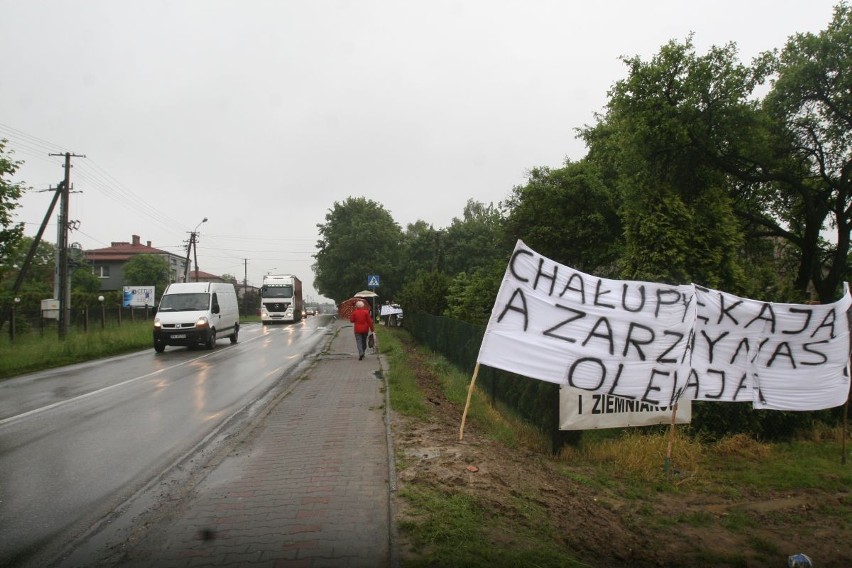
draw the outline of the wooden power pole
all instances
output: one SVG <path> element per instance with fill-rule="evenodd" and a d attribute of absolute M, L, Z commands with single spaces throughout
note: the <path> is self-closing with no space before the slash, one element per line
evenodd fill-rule
<path fill-rule="evenodd" d="M 58 239 L 57 245 L 59 257 L 59 281 L 58 292 L 59 308 L 58 335 L 59 339 L 64 339 L 68 334 L 70 315 L 70 302 L 68 270 L 68 221 L 70 181 L 71 157 L 85 157 L 85 155 L 78 155 L 66 152 L 64 165 L 65 171 L 64 182 L 61 188 Z M 59 156 L 64 154 L 49 154 L 53 156 Z"/>

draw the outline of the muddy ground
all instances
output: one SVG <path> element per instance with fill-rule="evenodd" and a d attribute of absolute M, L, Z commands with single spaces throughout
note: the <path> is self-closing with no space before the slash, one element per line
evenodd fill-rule
<path fill-rule="evenodd" d="M 849 523 L 850 493 L 832 494 L 806 488 L 782 494 L 761 494 L 759 499 L 728 500 L 720 494 L 686 484 L 677 491 L 648 492 L 652 497 L 630 497 L 627 486 L 594 489 L 576 480 L 595 476 L 593 468 L 576 468 L 536 452 L 510 448 L 482 436 L 470 420 L 465 426 L 463 441 L 458 440 L 463 407 L 446 400 L 436 379 L 411 351 L 419 383 L 429 402 L 430 414 L 427 420 L 415 420 L 397 415 L 393 416 L 394 441 L 399 459 L 398 482 L 400 491 L 416 483 L 453 494 L 461 491 L 475 497 L 498 516 L 523 519 L 524 511 L 512 510 L 518 496 L 532 500 L 545 510 L 557 541 L 585 565 L 596 567 L 628 566 L 639 567 L 786 567 L 789 554 L 806 553 L 818 568 L 852 568 L 852 530 Z M 493 547 L 516 545 L 517 534 L 501 534 L 499 528 L 487 532 Z M 410 539 L 403 530 L 400 536 L 403 562 L 418 555 L 411 551 Z M 409 511 L 404 499 L 397 499 L 398 519 L 405 520 Z M 835 513 L 827 516 L 820 513 L 828 509 Z M 565 475 L 565 469 L 577 475 Z"/>

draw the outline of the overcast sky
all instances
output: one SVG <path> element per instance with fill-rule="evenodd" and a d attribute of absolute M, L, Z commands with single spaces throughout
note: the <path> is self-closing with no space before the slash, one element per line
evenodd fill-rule
<path fill-rule="evenodd" d="M 63 158 L 47 156 L 65 151 L 87 156 L 73 159 L 70 219 L 81 222 L 69 239 L 90 250 L 136 236 L 158 248 L 184 255 L 187 236 L 202 219 L 198 249 L 199 269 L 216 274 L 228 273 L 257 285 L 268 271 L 296 273 L 306 284 L 306 294 L 317 300 L 311 267 L 320 225 L 335 202 L 363 196 L 384 206 L 402 227 L 421 219 L 441 229 L 461 215 L 468 199 L 495 204 L 505 199 L 532 166 L 558 166 L 586 155 L 574 129 L 591 124 L 606 103 L 608 89 L 626 74 L 620 55 L 650 57 L 672 38 L 682 42 L 692 31 L 698 51 L 735 41 L 746 64 L 760 52 L 782 47 L 790 35 L 826 29 L 836 2 L 817 0 L 614 1 L 524 0 L 178 1 L 0 0 L 0 136 L 25 164 L 13 179 L 34 189 L 22 200 L 17 219 L 35 236 L 51 200 L 49 189 L 64 178 Z M 45 236 L 55 243 L 54 219 Z"/>

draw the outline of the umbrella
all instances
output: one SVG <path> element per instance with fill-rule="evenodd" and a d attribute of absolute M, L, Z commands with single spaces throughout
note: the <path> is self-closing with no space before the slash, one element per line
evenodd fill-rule
<path fill-rule="evenodd" d="M 354 295 L 355 298 L 369 298 L 372 305 L 371 313 L 375 314 L 375 300 L 379 295 L 374 292 L 370 290 L 362 290 Z"/>

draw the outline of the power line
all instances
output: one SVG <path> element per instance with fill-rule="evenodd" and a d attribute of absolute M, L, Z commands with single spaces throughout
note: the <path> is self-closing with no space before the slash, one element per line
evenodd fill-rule
<path fill-rule="evenodd" d="M 22 139 L 25 147 L 32 148 L 38 148 L 37 156 L 43 157 L 52 153 L 57 154 L 66 149 L 49 141 L 44 140 L 7 125 L 0 123 L 0 133 L 6 132 L 3 137 L 10 135 L 18 139 L 18 144 Z"/>
<path fill-rule="evenodd" d="M 178 221 L 154 207 L 147 201 L 126 186 L 94 160 L 90 159 L 78 165 L 76 169 L 76 178 L 83 188 L 95 191 L 124 207 L 135 215 L 147 217 L 156 225 L 177 236 L 184 237 L 175 227 L 183 226 L 183 221 Z M 7 125 L 0 123 L 0 136 L 9 139 L 8 147 L 16 151 L 20 149 L 21 153 L 28 157 L 27 161 L 33 158 L 60 166 L 62 162 L 54 159 L 56 154 L 60 154 L 61 146 L 46 140 L 31 135 Z M 104 246 L 109 246 L 107 242 L 80 230 L 80 234 Z M 75 211 L 89 201 L 84 197 L 74 201 Z M 85 220 L 87 215 L 75 215 Z M 183 250 L 183 246 L 175 247 Z"/>
<path fill-rule="evenodd" d="M 93 160 L 90 168 L 86 166 L 78 177 L 88 180 L 95 189 L 122 205 L 126 206 L 135 213 L 144 215 L 150 218 L 162 227 L 173 231 L 175 226 L 180 226 L 182 223 L 172 218 L 154 207 L 150 203 L 128 188 Z"/>
<path fill-rule="evenodd" d="M 143 197 L 144 193 L 132 190 L 124 184 L 92 158 L 75 165 L 75 179 L 83 195 L 72 204 L 76 210 L 92 202 L 87 196 L 93 191 L 124 207 L 138 216 L 144 216 L 169 233 L 179 237 L 184 244 L 159 246 L 163 250 L 186 251 L 186 241 L 182 232 L 175 228 L 184 226 L 184 221 L 177 220 L 159 210 Z M 260 262 L 275 259 L 285 259 L 289 261 L 310 261 L 319 235 L 257 235 L 205 234 L 207 242 L 226 245 L 226 241 L 235 241 L 246 246 L 202 246 L 206 258 L 244 265 L 246 257 L 250 254 L 257 257 Z M 69 153 L 63 146 L 27 133 L 6 124 L 0 123 L 0 137 L 9 140 L 7 147 L 22 155 L 14 158 L 27 157 L 26 161 L 36 160 L 62 167 L 62 160 L 50 155 Z M 289 250 L 252 246 L 256 244 L 261 246 L 265 244 L 295 246 L 299 250 Z M 104 246 L 109 246 L 109 242 L 80 230 L 80 234 Z M 86 215 L 75 211 L 75 217 L 83 219 L 85 227 Z"/>
<path fill-rule="evenodd" d="M 79 165 L 76 176 L 78 180 L 87 182 L 86 187 L 97 191 L 136 214 L 140 214 L 149 218 L 159 226 L 171 232 L 176 232 L 174 228 L 183 224 L 154 207 L 135 192 L 128 188 L 108 172 L 95 161 L 91 159 Z M 0 123 L 0 136 L 9 139 L 9 149 L 16 151 L 21 150 L 25 155 L 61 166 L 61 161 L 50 159 L 50 156 L 64 155 L 66 151 L 62 146 L 29 134 L 8 125 Z"/>

